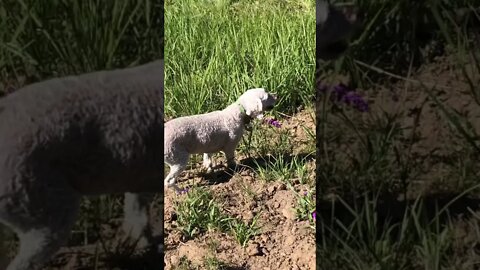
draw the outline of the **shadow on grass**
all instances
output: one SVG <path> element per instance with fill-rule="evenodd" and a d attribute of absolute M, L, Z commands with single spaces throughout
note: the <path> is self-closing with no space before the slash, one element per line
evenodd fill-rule
<path fill-rule="evenodd" d="M 266 169 L 272 166 L 278 160 L 283 160 L 282 164 L 286 166 L 291 165 L 293 161 L 297 160 L 301 160 L 305 162 L 311 161 L 315 159 L 315 155 L 313 154 L 302 153 L 297 155 L 284 154 L 280 156 L 278 155 L 270 155 L 258 157 L 250 157 L 242 159 L 234 170 L 223 165 L 219 165 L 214 167 L 214 172 L 210 173 L 201 173 L 200 176 L 204 177 L 206 184 L 202 185 L 215 185 L 228 182 L 235 174 L 242 174 L 242 172 L 249 169 L 257 173 L 261 169 Z"/>

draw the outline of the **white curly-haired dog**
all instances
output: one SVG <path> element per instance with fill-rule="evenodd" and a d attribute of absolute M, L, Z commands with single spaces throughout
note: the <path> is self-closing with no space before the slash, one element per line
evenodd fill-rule
<path fill-rule="evenodd" d="M 164 162 L 170 166 L 170 173 L 166 176 L 164 184 L 168 187 L 172 187 L 178 192 L 180 190 L 176 184 L 176 179 L 182 171 L 186 168 L 190 154 L 203 154 L 203 165 L 209 173 L 212 169 L 212 154 L 217 152 L 224 151 L 227 161 L 228 167 L 234 167 L 236 164 L 234 158 L 235 150 L 244 132 L 245 127 L 251 120 L 256 118 L 261 119 L 265 111 L 270 110 L 274 107 L 277 98 L 275 94 L 268 93 L 262 88 L 256 88 L 248 90 L 239 97 L 237 101 L 222 110 L 198 115 L 186 116 L 173 119 L 165 123 L 164 142 Z"/>

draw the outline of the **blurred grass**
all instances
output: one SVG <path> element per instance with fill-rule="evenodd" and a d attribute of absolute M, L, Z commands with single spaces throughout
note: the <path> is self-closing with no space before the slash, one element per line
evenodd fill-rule
<path fill-rule="evenodd" d="M 420 72 L 428 72 L 431 66 L 457 74 L 452 85 L 448 85 L 449 96 L 465 96 L 480 107 L 479 82 L 480 64 L 478 52 L 480 17 L 480 2 L 471 0 L 459 1 L 392 1 L 357 0 L 353 2 L 364 15 L 363 27 L 356 35 L 352 45 L 342 59 L 321 67 L 317 81 L 323 84 L 336 83 L 339 78 L 371 100 L 377 101 L 376 97 L 394 95 L 386 92 L 399 89 L 408 96 L 406 102 L 398 101 L 398 110 L 381 109 L 380 104 L 371 103 L 371 112 L 361 114 L 350 109 L 334 106 L 327 95 L 317 94 L 317 200 L 319 220 L 317 224 L 317 269 L 476 269 L 480 263 L 480 243 L 478 205 L 480 194 L 478 187 L 479 155 L 479 137 L 475 118 L 455 108 L 441 96 L 444 80 L 436 81 L 436 69 L 431 71 L 431 82 L 412 79 Z M 419 121 L 425 110 L 432 110 L 443 121 L 446 131 L 455 141 L 450 145 L 441 145 L 430 138 L 431 143 L 448 150 L 448 154 L 428 153 L 419 157 L 417 142 L 437 134 L 422 134 L 418 131 L 422 126 L 432 124 Z M 412 100 L 417 94 L 427 96 L 424 103 Z M 404 122 L 409 119 L 408 130 Z"/>
<path fill-rule="evenodd" d="M 300 106 L 310 106 L 313 95 L 315 32 L 314 0 L 294 1 L 231 1 L 227 0 L 175 1 L 166 0 L 166 32 L 167 39 L 165 52 L 166 58 L 165 67 L 166 71 L 165 84 L 165 112 L 168 117 L 174 117 L 205 112 L 223 108 L 234 101 L 248 88 L 263 87 L 272 92 L 276 92 L 281 97 L 276 109 L 283 112 L 294 111 Z"/>
<path fill-rule="evenodd" d="M 107 1 L 53 0 L 48 2 L 29 0 L 5 0 L 0 3 L 0 76 L 5 89 L 9 83 L 15 85 L 21 83 L 41 80 L 51 77 L 133 65 L 146 62 L 163 57 L 163 0 L 149 1 L 145 0 L 137 1 Z"/>
<path fill-rule="evenodd" d="M 480 4 L 475 0 L 448 1 L 444 0 L 416 1 L 372 0 L 357 0 L 353 1 L 337 0 L 331 1 L 334 5 L 343 6 L 353 6 L 359 10 L 358 14 L 362 23 L 362 28 L 355 36 L 346 55 L 334 64 L 328 63 L 328 69 L 332 70 L 334 65 L 336 69 L 345 72 L 352 81 L 352 85 L 364 88 L 382 80 L 392 81 L 393 78 L 380 74 L 361 64 L 366 63 L 372 66 L 397 74 L 406 76 L 410 66 L 418 67 L 444 53 L 448 42 L 442 33 L 438 18 L 444 23 L 452 22 L 462 27 L 471 22 L 475 15 L 472 9 Z M 434 10 L 439 10 L 439 14 L 435 15 Z M 449 30 L 454 26 L 449 24 Z"/>

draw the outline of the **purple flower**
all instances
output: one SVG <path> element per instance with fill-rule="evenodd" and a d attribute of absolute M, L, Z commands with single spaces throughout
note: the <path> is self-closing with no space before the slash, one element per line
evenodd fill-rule
<path fill-rule="evenodd" d="M 266 119 L 265 121 L 266 123 L 271 125 L 277 128 L 280 128 L 281 126 L 280 122 L 279 121 L 272 118 L 270 119 Z"/>
<path fill-rule="evenodd" d="M 361 112 L 367 112 L 369 108 L 368 105 L 368 104 L 359 94 L 354 92 L 349 92 L 351 93 L 346 94 L 343 99 L 346 104 L 349 105 L 353 106 L 356 109 Z"/>
<path fill-rule="evenodd" d="M 313 211 L 312 216 L 313 220 L 316 221 L 316 211 Z"/>
<path fill-rule="evenodd" d="M 343 100 L 347 94 L 354 91 L 353 89 L 349 88 L 345 85 L 341 83 L 338 85 L 333 87 L 331 98 L 331 99 L 336 101 L 339 102 Z"/>
<path fill-rule="evenodd" d="M 184 188 L 186 189 L 183 189 L 177 192 L 177 194 L 181 194 L 180 195 L 188 193 L 189 189 L 188 188 Z"/>
<path fill-rule="evenodd" d="M 369 107 L 367 102 L 362 98 L 362 96 L 355 92 L 355 90 L 350 88 L 344 84 L 341 83 L 333 87 L 331 91 L 331 97 L 330 97 L 332 102 L 340 102 L 345 104 L 351 106 L 361 112 L 365 112 L 369 111 Z"/>

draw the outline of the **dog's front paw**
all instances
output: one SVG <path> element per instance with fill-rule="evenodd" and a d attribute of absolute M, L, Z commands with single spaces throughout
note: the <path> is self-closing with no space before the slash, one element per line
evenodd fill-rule
<path fill-rule="evenodd" d="M 208 174 L 213 172 L 213 166 L 201 166 L 200 171 L 200 172 L 204 174 Z"/>

